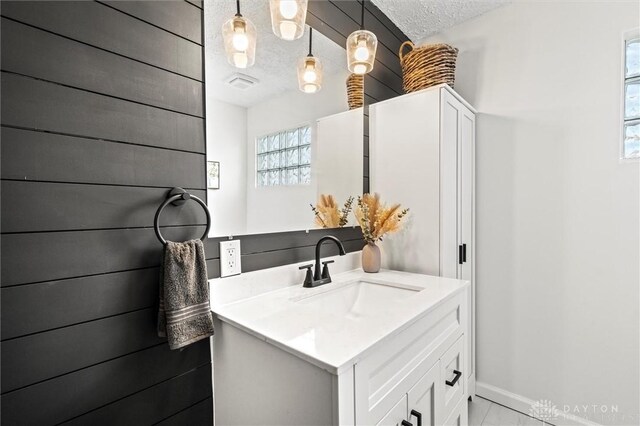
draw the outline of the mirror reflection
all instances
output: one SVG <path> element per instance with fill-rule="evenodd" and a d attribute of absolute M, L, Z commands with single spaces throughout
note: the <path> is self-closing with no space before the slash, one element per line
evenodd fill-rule
<path fill-rule="evenodd" d="M 363 126 L 362 109 L 348 110 L 346 83 L 348 75 L 345 49 L 306 25 L 300 38 L 289 41 L 277 37 L 273 32 L 268 0 L 240 2 L 243 23 L 234 22 L 237 11 L 235 2 L 205 1 L 205 62 L 207 122 L 208 202 L 212 217 L 211 237 L 310 229 L 318 227 L 310 204 L 315 205 L 322 194 L 332 194 L 339 206 L 349 197 L 362 192 Z M 248 49 L 254 57 L 240 58 L 233 49 L 239 42 L 252 46 Z M 250 26 L 255 33 L 242 31 Z"/>

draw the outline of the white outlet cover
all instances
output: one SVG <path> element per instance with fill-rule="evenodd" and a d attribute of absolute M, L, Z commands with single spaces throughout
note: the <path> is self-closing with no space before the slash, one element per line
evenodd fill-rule
<path fill-rule="evenodd" d="M 241 274 L 241 253 L 240 240 L 230 240 L 228 241 L 222 241 L 219 243 L 220 247 L 220 269 L 221 277 L 224 277 Z"/>

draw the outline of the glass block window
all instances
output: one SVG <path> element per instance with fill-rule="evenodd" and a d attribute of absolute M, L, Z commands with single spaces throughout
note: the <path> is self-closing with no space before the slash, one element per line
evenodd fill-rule
<path fill-rule="evenodd" d="M 623 143 L 622 152 L 623 159 L 636 159 L 640 158 L 640 37 L 637 33 L 635 37 L 629 38 L 625 41 L 625 60 L 624 93 Z"/>
<path fill-rule="evenodd" d="M 298 127 L 298 128 L 281 131 L 277 133 L 266 135 L 257 139 L 256 160 L 257 186 L 276 186 L 310 184 L 311 178 L 311 130 L 309 126 Z"/>

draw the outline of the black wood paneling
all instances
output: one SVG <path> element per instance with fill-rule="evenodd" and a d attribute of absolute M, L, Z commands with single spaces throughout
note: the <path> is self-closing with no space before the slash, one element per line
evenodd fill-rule
<path fill-rule="evenodd" d="M 200 424 L 205 425 L 211 425 L 213 422 L 213 413 L 210 408 L 212 403 L 211 398 L 208 398 L 171 417 L 157 424 L 163 426 L 179 426 Z"/>
<path fill-rule="evenodd" d="M 149 217 L 154 217 L 160 200 L 164 198 L 167 192 L 165 188 L 125 187 L 119 186 L 51 183 L 14 181 L 3 181 L 1 187 L 2 195 L 13 201 L 2 205 L 1 215 L 2 231 L 6 233 L 121 228 L 149 227 Z M 159 223 L 165 226 L 192 225 L 206 224 L 205 211 L 195 203 L 187 203 L 181 206 L 163 210 Z M 207 196 L 205 190 L 191 190 L 192 194 L 203 199 Z"/>
<path fill-rule="evenodd" d="M 8 1 L 2 3 L 2 16 L 10 18 L 90 45 L 102 49 L 179 74 L 202 81 L 202 51 L 201 46 L 107 6 L 93 1 Z M 186 20 L 183 24 L 201 28 L 201 17 L 193 17 L 190 13 L 174 16 L 175 21 Z M 155 1 L 142 1 L 144 7 L 153 9 L 158 7 Z"/>
<path fill-rule="evenodd" d="M 206 417 L 196 417 L 192 414 L 186 414 L 196 406 L 202 406 L 201 410 L 209 413 L 209 420 L 212 412 L 211 393 L 211 365 L 205 365 L 189 372 L 166 381 L 78 417 L 63 424 L 68 426 L 75 425 L 79 426 L 90 425 L 94 426 L 129 425 L 147 425 L 167 421 L 174 416 L 182 416 L 175 419 L 182 419 L 185 414 L 189 415 L 181 425 L 211 425 L 212 421 L 205 421 Z"/>
<path fill-rule="evenodd" d="M 153 2 L 3 2 L 1 9 L 2 101 L 1 192 L 2 263 L 1 276 L 2 423 L 50 425 L 67 421 L 77 424 L 153 424 L 188 412 L 196 420 L 196 406 L 212 411 L 209 341 L 198 342 L 181 351 L 171 351 L 156 332 L 159 267 L 161 247 L 152 229 L 154 213 L 170 188 L 177 185 L 205 198 L 204 86 L 202 80 L 202 9 L 183 1 Z M 167 209 L 162 216 L 163 234 L 173 240 L 201 237 L 205 215 L 196 204 Z M 217 273 L 217 262 L 209 260 L 212 273 Z"/>
<path fill-rule="evenodd" d="M 160 262 L 161 246 L 153 230 L 153 217 L 150 217 L 148 228 L 59 232 L 4 234 L 1 241 L 2 251 L 2 286 L 6 286 L 121 271 L 158 266 Z M 166 239 L 177 241 L 199 238 L 204 230 L 204 226 L 198 227 L 185 226 L 165 228 L 161 232 Z"/>
<path fill-rule="evenodd" d="M 189 3 L 181 1 L 164 1 L 159 5 L 153 5 L 151 8 L 147 2 L 124 0 L 118 0 L 116 1 L 98 1 L 101 3 L 128 14 L 184 38 L 201 45 L 203 44 L 203 28 L 199 25 L 195 25 L 202 17 L 201 11 L 193 8 Z M 180 16 L 180 20 L 175 18 Z"/>
<path fill-rule="evenodd" d="M 10 73 L 2 72 L 2 125 L 82 136 L 196 152 L 204 152 L 204 119 L 173 112 L 124 100 L 30 78 Z"/>
<path fill-rule="evenodd" d="M 155 334 L 157 315 L 157 311 L 154 307 L 62 328 L 51 331 L 3 341 L 1 347 L 3 356 L 2 369 L 2 389 L 3 393 L 86 367 L 162 343 L 161 339 Z"/>
<path fill-rule="evenodd" d="M 139 392 L 196 368 L 210 363 L 209 341 L 205 340 L 192 345 L 181 351 L 170 351 L 164 343 L 157 346 L 85 368 L 14 391 L 3 394 L 1 398 L 3 424 L 45 425 L 60 423 Z"/>
<path fill-rule="evenodd" d="M 202 93 L 203 83 L 139 62 L 134 61 L 107 51 L 97 49 L 89 45 L 60 36 L 55 36 L 45 31 L 4 18 L 1 23 L 2 69 L 20 74 L 44 79 L 50 81 L 162 108 L 202 117 L 203 113 Z M 78 67 L 77 61 L 69 61 L 68 58 L 82 58 L 82 67 Z M 162 5 L 172 5 L 176 3 L 162 1 Z M 197 10 L 181 1 L 187 9 Z M 147 5 L 143 2 L 132 2 L 141 5 Z M 116 2 L 123 5 L 131 2 Z"/>
<path fill-rule="evenodd" d="M 1 173 L 2 178 L 29 181 L 41 181 L 160 187 L 166 188 L 176 186 L 190 189 L 205 188 L 205 163 L 203 154 L 183 152 L 129 144 L 113 143 L 109 141 L 3 127 L 1 131 L 2 144 Z"/>
<path fill-rule="evenodd" d="M 2 306 L 1 317 L 1 334 L 3 339 L 8 339 L 125 313 L 157 305 L 158 284 L 157 286 L 158 268 L 147 268 L 138 270 L 104 274 L 4 288 L 1 291 Z M 26 315 L 27 311 L 37 313 Z M 75 303 L 68 302 L 75 299 Z"/>

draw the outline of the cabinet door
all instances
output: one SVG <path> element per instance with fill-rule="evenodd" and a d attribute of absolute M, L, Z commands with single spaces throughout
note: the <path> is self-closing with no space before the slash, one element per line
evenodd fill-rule
<path fill-rule="evenodd" d="M 447 420 L 443 422 L 443 426 L 468 426 L 468 403 L 466 399 L 462 399 L 458 404 L 451 414 Z"/>
<path fill-rule="evenodd" d="M 451 278 L 457 278 L 458 272 L 459 252 L 458 248 L 459 242 L 457 231 L 459 221 L 457 212 L 458 206 L 458 143 L 460 136 L 461 109 L 465 107 L 449 92 L 443 88 L 441 94 L 440 153 L 440 227 L 439 231 L 440 243 L 440 276 Z"/>
<path fill-rule="evenodd" d="M 465 371 L 468 377 L 472 374 L 475 368 L 474 362 L 475 356 L 474 334 L 475 326 L 475 308 L 474 261 L 475 257 L 474 228 L 474 181 L 475 115 L 467 108 L 462 106 L 460 113 L 460 125 L 458 145 L 458 228 L 459 244 L 462 248 L 462 261 L 458 266 L 458 278 L 472 282 L 470 292 L 468 323 L 465 332 L 468 355 L 465 360 Z"/>
<path fill-rule="evenodd" d="M 427 372 L 420 379 L 408 392 L 408 402 L 409 420 L 414 426 L 420 424 L 423 426 L 434 426 L 439 423 L 436 418 L 437 412 L 437 407 L 440 403 L 439 399 L 441 396 L 438 391 L 437 383 L 439 382 L 440 372 L 440 367 L 438 362 Z M 420 418 L 421 422 L 417 422 L 418 418 Z"/>
<path fill-rule="evenodd" d="M 394 406 L 375 426 L 400 426 L 403 420 L 407 419 L 407 395 L 405 394 Z"/>
<path fill-rule="evenodd" d="M 443 391 L 443 398 L 441 418 L 448 418 L 450 414 L 457 405 L 463 398 L 465 394 L 465 385 L 467 376 L 464 370 L 464 335 L 462 335 L 445 353 L 440 359 L 440 386 Z"/>

